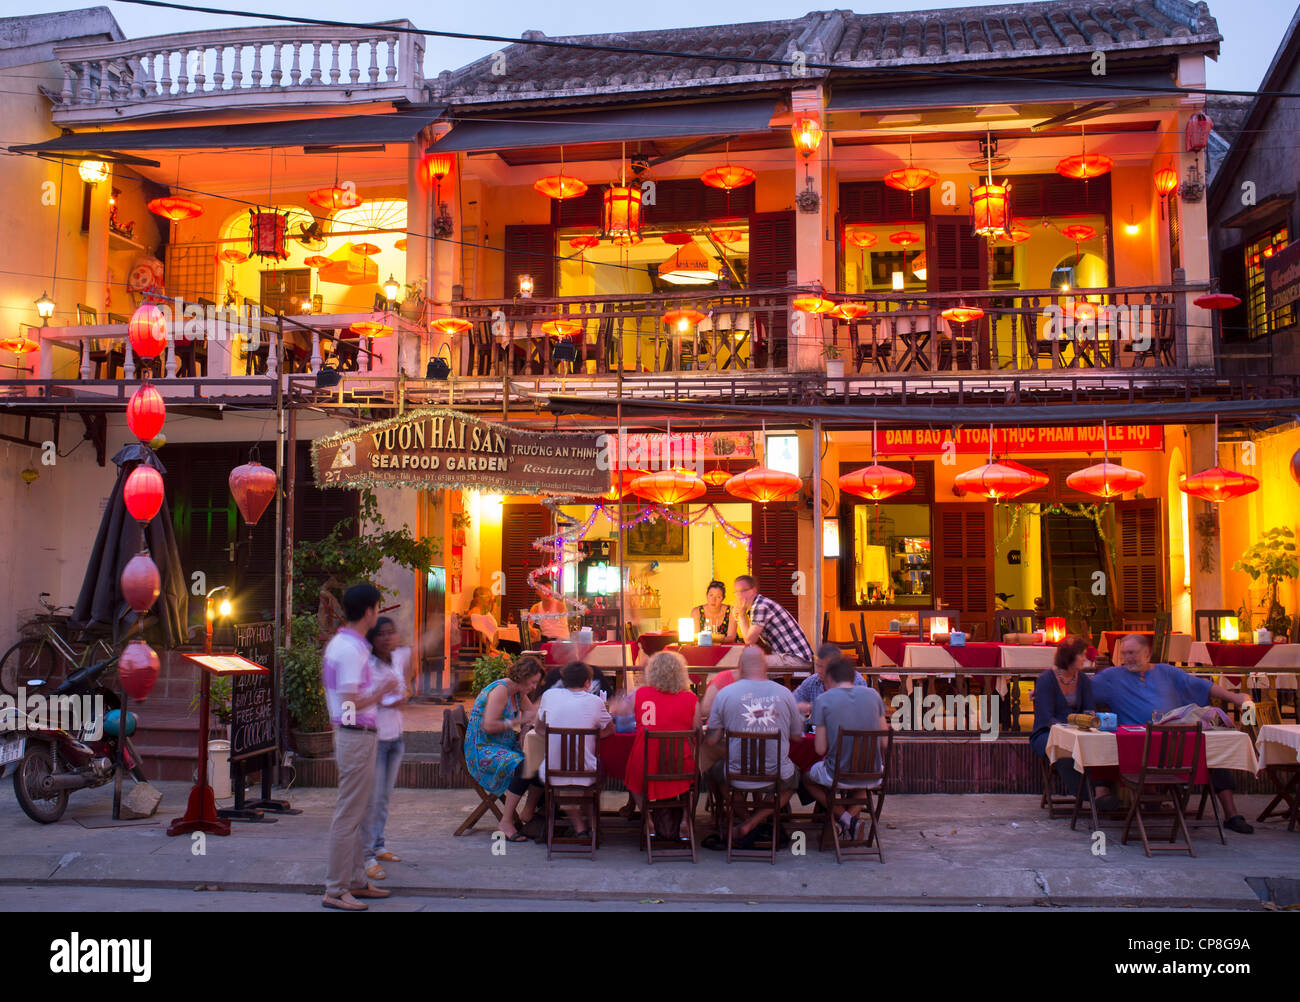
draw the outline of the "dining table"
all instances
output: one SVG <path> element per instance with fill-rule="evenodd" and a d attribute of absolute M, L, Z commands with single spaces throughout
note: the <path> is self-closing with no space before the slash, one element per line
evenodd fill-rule
<path fill-rule="evenodd" d="M 1262 822 L 1272 817 L 1288 817 L 1288 831 L 1296 831 L 1300 826 L 1300 724 L 1265 724 L 1259 728 L 1256 744 L 1260 765 L 1273 784 L 1275 795 L 1256 820 Z M 1286 805 L 1285 810 L 1275 810 L 1280 803 Z"/>
<path fill-rule="evenodd" d="M 1229 690 L 1240 687 L 1244 673 L 1247 689 L 1258 690 L 1269 688 L 1280 690 L 1296 690 L 1300 685 L 1300 644 L 1286 643 L 1272 644 L 1214 641 L 1195 641 L 1191 644 L 1187 661 L 1189 665 L 1219 668 L 1254 668 L 1254 672 L 1230 674 L 1220 673 L 1220 684 Z"/>
<path fill-rule="evenodd" d="M 635 738 L 635 733 L 615 733 L 600 739 L 598 752 L 602 773 L 606 778 L 625 783 L 627 766 Z M 817 754 L 813 735 L 790 740 L 789 747 L 789 756 L 792 762 L 800 772 L 805 772 L 824 756 Z"/>
<path fill-rule="evenodd" d="M 548 666 L 562 666 L 576 660 L 581 661 L 593 667 L 621 669 L 635 666 L 639 652 L 637 643 L 622 644 L 618 641 L 602 641 L 585 644 L 571 639 L 566 641 L 548 641 L 541 645 Z"/>
<path fill-rule="evenodd" d="M 1190 653 L 1194 640 L 1190 634 L 1172 632 L 1167 635 L 1165 658 L 1171 664 L 1190 664 Z M 1154 631 L 1146 630 L 1121 630 L 1103 630 L 1098 648 L 1099 652 L 1113 657 L 1120 640 L 1126 636 L 1134 634 L 1146 637 L 1149 642 L 1154 642 Z"/>

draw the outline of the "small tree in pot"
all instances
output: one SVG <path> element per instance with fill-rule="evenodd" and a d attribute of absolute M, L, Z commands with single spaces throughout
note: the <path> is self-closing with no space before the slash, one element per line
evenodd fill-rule
<path fill-rule="evenodd" d="M 1281 581 L 1300 577 L 1300 562 L 1297 558 L 1294 533 L 1289 527 L 1279 526 L 1266 531 L 1260 539 L 1245 551 L 1233 567 L 1234 571 L 1245 572 L 1257 583 L 1261 577 L 1267 582 L 1268 593 L 1261 605 L 1267 604 L 1268 611 L 1262 625 L 1274 635 L 1289 635 L 1289 619 L 1277 592 Z"/>

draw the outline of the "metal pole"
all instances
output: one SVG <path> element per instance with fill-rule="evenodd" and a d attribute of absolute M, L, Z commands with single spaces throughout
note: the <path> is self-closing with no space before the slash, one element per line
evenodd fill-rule
<path fill-rule="evenodd" d="M 284 455 L 286 431 L 285 427 L 284 388 L 283 318 L 279 322 L 276 351 L 277 357 L 275 400 L 277 434 L 276 443 L 276 475 L 278 488 L 275 495 L 275 569 L 274 636 L 278 643 L 284 622 L 282 597 L 284 593 L 285 568 L 284 561 Z M 276 722 L 277 744 L 270 770 L 264 770 L 264 776 L 273 771 L 275 783 L 280 784 L 280 765 L 284 736 L 279 726 L 280 703 L 278 659 L 274 655 L 274 644 L 271 658 L 273 718 Z"/>
<path fill-rule="evenodd" d="M 813 462 L 812 466 L 813 494 L 813 619 L 814 635 L 817 639 L 814 649 L 822 643 L 819 632 L 822 619 L 823 589 L 823 554 L 822 473 L 822 433 L 820 420 L 813 420 Z"/>
<path fill-rule="evenodd" d="M 628 645 L 631 639 L 626 628 L 628 623 L 625 599 L 626 577 L 625 553 L 624 509 L 621 493 L 615 503 L 618 516 L 620 586 L 619 591 L 619 619 L 618 635 L 621 639 L 620 648 L 620 661 L 624 691 L 630 688 L 629 684 L 627 658 Z M 616 491 L 621 484 L 624 460 L 621 397 L 621 392 L 619 396 L 618 414 L 615 431 L 618 453 L 618 478 L 616 482 Z M 619 358 L 619 377 L 621 385 L 622 362 L 620 347 Z"/>

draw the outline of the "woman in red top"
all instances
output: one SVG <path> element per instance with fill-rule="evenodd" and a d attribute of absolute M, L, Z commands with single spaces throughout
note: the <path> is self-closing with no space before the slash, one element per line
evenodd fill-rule
<path fill-rule="evenodd" d="M 689 687 L 689 677 L 685 660 L 675 652 L 664 651 L 652 656 L 645 669 L 646 684 L 635 691 L 634 710 L 637 727 L 625 775 L 625 786 L 636 797 L 639 809 L 645 810 L 644 774 L 647 731 L 690 731 L 697 726 L 698 702 Z M 650 784 L 649 799 L 653 801 L 672 798 L 690 788 L 689 781 L 668 782 L 656 781 Z M 688 749 L 685 765 L 687 771 L 691 770 L 695 763 Z"/>

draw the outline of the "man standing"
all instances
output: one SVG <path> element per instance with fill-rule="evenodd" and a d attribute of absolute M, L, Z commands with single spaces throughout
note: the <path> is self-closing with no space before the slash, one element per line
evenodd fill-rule
<path fill-rule="evenodd" d="M 826 671 L 832 661 L 844 659 L 840 648 L 833 644 L 823 644 L 818 650 L 814 664 L 814 673 L 808 676 L 794 691 L 794 697 L 801 713 L 807 716 L 812 712 L 813 705 L 822 694 L 827 691 Z M 853 685 L 863 687 L 868 685 L 861 674 L 853 670 Z"/>
<path fill-rule="evenodd" d="M 370 646 L 364 635 L 377 624 L 380 593 L 372 584 L 357 584 L 345 591 L 342 606 L 346 622 L 329 642 L 323 654 L 322 680 L 333 726 L 338 785 L 336 808 L 330 829 L 326 891 L 321 903 L 326 907 L 355 911 L 366 910 L 368 906 L 357 898 L 386 898 L 391 893 L 368 884 L 363 861 L 363 827 L 372 793 L 377 751 L 377 705 L 382 697 L 399 687 L 394 679 L 371 690 Z"/>
<path fill-rule="evenodd" d="M 885 730 L 887 726 L 884 703 L 878 693 L 872 688 L 854 683 L 856 672 L 845 658 L 834 658 L 824 670 L 830 686 L 815 703 L 812 713 L 812 721 L 816 729 L 814 741 L 816 751 L 824 757 L 814 764 L 805 776 L 809 793 L 823 807 L 828 807 L 828 790 L 833 784 L 836 771 L 849 761 L 851 744 L 845 743 L 842 749 L 844 762 L 834 762 L 839 736 L 842 731 L 869 730 Z M 862 809 L 860 803 L 845 811 L 836 819 L 844 837 L 854 840 L 856 820 Z M 877 761 L 872 766 L 873 771 L 882 768 L 881 751 L 877 744 Z M 859 798 L 865 801 L 865 794 L 857 794 Z"/>
<path fill-rule="evenodd" d="M 1186 704 L 1207 705 L 1212 697 L 1241 706 L 1248 701 L 1243 693 L 1227 691 L 1219 685 L 1170 665 L 1150 663 L 1150 640 L 1142 634 L 1131 634 L 1121 639 L 1117 652 L 1120 663 L 1097 673 L 1092 680 L 1093 698 L 1098 705 L 1109 705 L 1120 725 L 1147 725 L 1154 717 Z M 1225 769 L 1209 769 L 1211 784 L 1218 794 L 1227 820 L 1224 826 L 1237 833 L 1250 834 L 1254 829 L 1237 810 L 1233 791 L 1235 787 L 1230 771 Z M 1119 808 L 1118 798 L 1111 795 L 1108 787 L 1097 785 L 1098 810 L 1114 810 Z"/>
<path fill-rule="evenodd" d="M 777 665 L 807 667 L 812 665 L 813 653 L 810 644 L 796 620 L 779 603 L 759 594 L 756 581 L 752 576 L 745 575 L 735 578 L 734 589 L 749 624 L 742 640 L 747 645 L 764 644 L 773 655 L 772 663 Z"/>

